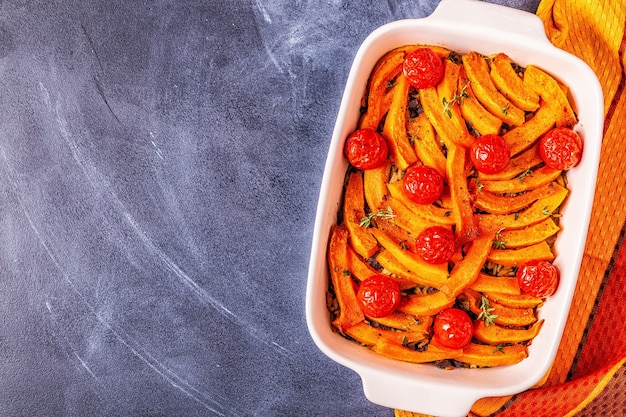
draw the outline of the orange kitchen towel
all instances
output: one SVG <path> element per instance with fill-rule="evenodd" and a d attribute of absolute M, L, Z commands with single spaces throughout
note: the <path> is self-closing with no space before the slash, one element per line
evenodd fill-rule
<path fill-rule="evenodd" d="M 626 416 L 626 243 L 626 133 L 626 69 L 625 50 L 626 0 L 541 0 L 536 14 L 543 20 L 547 36 L 554 45 L 578 56 L 590 65 L 597 75 L 603 88 L 605 117 L 604 134 L 597 186 L 589 232 L 577 287 L 561 344 L 551 371 L 537 387 L 514 396 L 481 399 L 472 408 L 471 416 L 525 417 L 544 416 Z M 396 417 L 420 417 L 420 414 L 396 410 Z"/>

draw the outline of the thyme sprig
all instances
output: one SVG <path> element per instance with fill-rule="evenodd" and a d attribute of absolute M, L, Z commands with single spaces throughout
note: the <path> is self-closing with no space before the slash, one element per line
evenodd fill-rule
<path fill-rule="evenodd" d="M 492 242 L 492 248 L 495 249 L 506 249 L 506 243 L 503 239 L 503 237 L 501 233 L 501 231 L 496 231 L 498 232 L 495 232 L 494 238 Z"/>
<path fill-rule="evenodd" d="M 380 209 L 379 211 L 370 213 L 361 219 L 359 225 L 366 228 L 371 227 L 373 220 L 377 218 L 387 220 L 395 218 L 397 216 L 393 212 L 390 206 L 387 206 L 386 210 Z"/>
<path fill-rule="evenodd" d="M 488 298 L 484 296 L 481 296 L 480 303 L 480 309 L 481 311 L 476 319 L 480 320 L 484 320 L 485 326 L 489 327 L 488 326 L 495 323 L 495 319 L 499 316 L 496 314 L 491 313 L 496 309 L 490 306 Z"/>
<path fill-rule="evenodd" d="M 453 96 L 449 102 L 444 96 L 442 99 L 443 108 L 443 112 L 450 118 L 452 118 L 452 114 L 451 109 L 454 105 L 458 104 L 462 104 L 465 98 L 469 98 L 470 97 L 466 90 L 469 84 L 469 81 L 467 81 L 462 88 L 460 92 L 459 92 L 457 87 Z"/>
<path fill-rule="evenodd" d="M 531 168 L 527 168 L 525 171 L 520 174 L 519 175 L 518 177 L 520 181 L 520 183 L 523 183 L 526 177 L 531 176 L 532 176 L 533 172 L 533 169 Z"/>

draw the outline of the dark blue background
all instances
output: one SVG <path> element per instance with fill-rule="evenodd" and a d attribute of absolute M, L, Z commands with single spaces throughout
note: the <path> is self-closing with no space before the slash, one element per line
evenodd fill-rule
<path fill-rule="evenodd" d="M 288 0 L 208 1 L 15 1 L 0 2 L 0 416 L 393 416 L 393 411 L 367 402 L 358 375 L 324 357 L 311 340 L 305 324 L 304 299 L 315 209 L 328 145 L 349 68 L 360 43 L 376 27 L 397 19 L 429 16 L 439 1 L 292 1 Z M 539 0 L 512 0 L 497 2 L 535 13 Z"/>

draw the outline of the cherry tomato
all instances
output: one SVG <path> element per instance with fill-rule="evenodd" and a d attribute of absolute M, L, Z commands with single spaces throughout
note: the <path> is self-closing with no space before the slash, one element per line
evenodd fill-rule
<path fill-rule="evenodd" d="M 382 166 L 386 160 L 388 155 L 388 146 L 384 137 L 379 133 L 372 129 L 360 129 L 350 134 L 346 141 L 344 152 L 350 163 L 359 170 L 366 170 L 376 168 Z"/>
<path fill-rule="evenodd" d="M 437 85 L 443 76 L 444 72 L 444 66 L 440 57 L 430 48 L 419 48 L 406 55 L 403 66 L 403 72 L 410 84 L 417 88 L 427 88 Z"/>
<path fill-rule="evenodd" d="M 455 250 L 455 239 L 451 230 L 442 226 L 431 226 L 422 231 L 418 236 L 416 240 L 416 252 L 427 262 L 433 264 L 438 264 L 446 262 L 450 260 L 454 254 Z"/>
<path fill-rule="evenodd" d="M 404 191 L 411 200 L 419 204 L 431 204 L 439 199 L 444 189 L 444 184 L 443 177 L 434 169 L 427 166 L 415 165 L 407 170 L 404 176 L 403 181 Z"/>
<path fill-rule="evenodd" d="M 501 172 L 508 165 L 510 158 L 510 149 L 508 144 L 502 136 L 491 134 L 478 137 L 473 143 L 470 149 L 470 157 L 473 164 L 478 171 L 487 174 L 493 174 Z"/>
<path fill-rule="evenodd" d="M 378 318 L 386 316 L 394 312 L 400 303 L 401 297 L 401 292 L 398 283 L 391 277 L 384 275 L 373 275 L 360 283 L 357 293 L 357 299 L 364 313 L 368 316 Z"/>
<path fill-rule="evenodd" d="M 518 269 L 516 276 L 521 290 L 525 293 L 535 297 L 544 298 L 552 295 L 556 291 L 558 284 L 558 270 L 552 263 L 541 260 L 533 260 Z"/>
<path fill-rule="evenodd" d="M 458 349 L 468 344 L 471 340 L 473 336 L 473 322 L 466 312 L 457 308 L 449 308 L 440 312 L 435 319 L 433 324 L 434 336 L 437 342 L 445 347 L 453 349 Z"/>
<path fill-rule="evenodd" d="M 559 127 L 551 130 L 543 136 L 540 141 L 539 148 L 540 155 L 542 159 L 549 167 L 559 170 L 567 170 L 577 165 L 581 158 L 582 154 L 583 142 L 579 135 L 570 128 Z"/>

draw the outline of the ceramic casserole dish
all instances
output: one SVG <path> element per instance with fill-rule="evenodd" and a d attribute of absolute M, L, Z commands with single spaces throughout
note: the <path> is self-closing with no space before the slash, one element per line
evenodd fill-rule
<path fill-rule="evenodd" d="M 379 28 L 369 35 L 356 54 L 347 82 L 334 129 L 321 186 L 313 238 L 306 297 L 306 315 L 310 334 L 317 345 L 328 357 L 358 373 L 362 380 L 365 394 L 370 401 L 388 407 L 438 416 L 466 416 L 475 401 L 484 397 L 509 395 L 521 392 L 533 386 L 547 374 L 556 355 L 570 307 L 582 259 L 595 188 L 602 136 L 603 118 L 603 98 L 600 85 L 594 73 L 582 60 L 553 46 L 546 37 L 542 23 L 535 15 L 506 7 L 474 0 L 443 0 L 432 14 L 425 18 L 396 21 Z M 387 52 L 397 47 L 410 44 L 421 44 L 441 46 L 460 53 L 474 51 L 486 55 L 503 52 L 522 67 L 533 63 L 569 87 L 570 98 L 579 120 L 574 129 L 584 140 L 583 157 L 578 165 L 568 171 L 570 194 L 562 211 L 561 230 L 554 248 L 556 255 L 554 263 L 560 270 L 560 282 L 557 292 L 546 300 L 538 313 L 545 321 L 540 333 L 531 344 L 528 357 L 515 365 L 481 369 L 457 368 L 448 371 L 431 365 L 404 363 L 381 356 L 333 331 L 326 304 L 329 276 L 326 256 L 330 230 L 337 220 L 348 162 L 343 153 L 344 140 L 356 128 L 360 115 L 359 111 L 369 76 L 376 62 Z"/>

